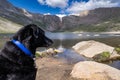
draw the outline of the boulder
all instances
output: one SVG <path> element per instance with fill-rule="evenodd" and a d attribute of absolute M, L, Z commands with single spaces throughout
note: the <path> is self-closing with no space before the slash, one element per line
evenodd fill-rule
<path fill-rule="evenodd" d="M 120 70 L 117 69 L 104 64 L 99 63 L 91 61 L 82 61 L 84 62 L 80 62 L 76 64 L 75 65 L 73 68 L 72 73 L 71 71 L 71 75 L 74 79 L 75 78 L 82 80 L 120 80 Z"/>
<path fill-rule="evenodd" d="M 103 52 L 107 52 L 112 53 L 114 49 L 114 47 L 109 46 L 103 43 L 102 43 L 92 40 L 88 41 L 83 41 L 78 43 L 74 46 L 72 48 L 78 53 L 86 57 L 91 58 L 94 56 Z"/>

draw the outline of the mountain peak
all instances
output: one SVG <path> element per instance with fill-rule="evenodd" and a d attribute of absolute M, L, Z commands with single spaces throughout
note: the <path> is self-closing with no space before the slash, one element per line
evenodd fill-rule
<path fill-rule="evenodd" d="M 11 4 L 11 3 L 6 0 L 0 0 L 0 7 L 6 9 L 10 9 L 15 7 Z"/>

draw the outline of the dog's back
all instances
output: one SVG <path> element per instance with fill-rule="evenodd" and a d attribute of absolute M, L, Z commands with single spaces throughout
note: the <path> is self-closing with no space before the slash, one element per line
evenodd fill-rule
<path fill-rule="evenodd" d="M 15 47 L 15 45 L 11 42 L 7 42 L 2 50 L 1 49 L 0 56 L 0 80 L 35 80 L 36 73 L 36 69 L 34 65 L 34 60 L 25 55 L 25 56 L 21 54 L 22 52 Z"/>

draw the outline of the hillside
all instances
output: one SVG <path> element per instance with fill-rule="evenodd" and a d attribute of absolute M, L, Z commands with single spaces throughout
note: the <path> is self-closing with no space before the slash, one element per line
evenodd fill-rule
<path fill-rule="evenodd" d="M 54 15 L 50 16 L 48 15 L 44 15 L 36 13 L 32 13 L 27 11 L 24 9 L 18 8 L 14 6 L 6 0 L 0 0 L 0 17 L 3 19 L 5 19 L 12 22 L 16 24 L 23 25 L 23 26 L 28 24 L 33 23 L 39 25 L 39 26 L 44 28 L 45 29 L 52 31 L 56 30 L 56 28 L 57 30 L 59 26 L 60 28 L 59 24 L 60 22 L 59 17 L 58 17 Z M 0 24 L 4 24 L 2 23 L 0 22 Z M 2 26 L 2 25 L 0 26 L 1 28 Z M 7 22 L 6 23 L 7 25 Z"/>
<path fill-rule="evenodd" d="M 46 15 L 35 13 L 28 12 L 28 11 L 24 9 L 18 8 L 14 6 L 6 0 L 0 0 L 0 32 L 5 32 L 9 33 L 10 32 L 14 32 L 20 27 L 18 26 L 23 26 L 32 23 L 36 24 L 45 29 L 51 31 L 77 31 L 94 32 L 112 31 L 120 31 L 120 9 L 119 7 L 113 8 L 101 8 L 93 10 L 88 11 L 84 11 L 80 13 L 81 14 L 76 16 L 74 15 L 66 16 L 62 18 L 62 23 L 59 17 L 55 15 Z"/>
<path fill-rule="evenodd" d="M 0 16 L 0 33 L 9 33 L 7 32 L 12 33 L 13 33 L 17 31 L 21 26 L 21 25 L 15 23 L 8 20 L 4 18 L 1 18 Z"/>
<path fill-rule="evenodd" d="M 64 30 L 69 31 L 77 31 L 75 30 L 82 31 L 86 31 L 90 32 L 93 31 L 91 32 L 98 31 L 120 31 L 120 8 L 116 8 L 118 7 L 114 8 L 100 8 L 93 10 L 87 11 L 87 13 L 83 14 L 85 12 L 83 12 L 78 16 L 70 15 L 72 16 L 67 16 L 63 18 L 63 22 L 62 22 L 64 26 Z M 73 27 L 74 25 L 74 29 Z"/>

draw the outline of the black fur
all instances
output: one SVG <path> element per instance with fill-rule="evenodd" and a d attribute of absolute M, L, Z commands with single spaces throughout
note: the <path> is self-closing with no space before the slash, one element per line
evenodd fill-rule
<path fill-rule="evenodd" d="M 10 41 L 8 41 L 3 48 L 0 53 L 0 80 L 35 80 L 36 74 L 37 69 L 36 69 L 33 58 L 31 58 L 31 57 L 27 55 L 22 51 L 14 44 Z M 11 40 L 14 39 L 19 41 L 34 54 L 32 55 L 35 55 L 36 48 L 39 47 L 47 47 L 51 45 L 53 43 L 52 40 L 51 40 L 45 36 L 45 32 L 41 29 L 35 25 L 33 24 L 29 24 L 31 25 L 28 25 L 19 30 L 11 39 Z"/>

